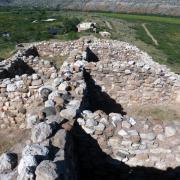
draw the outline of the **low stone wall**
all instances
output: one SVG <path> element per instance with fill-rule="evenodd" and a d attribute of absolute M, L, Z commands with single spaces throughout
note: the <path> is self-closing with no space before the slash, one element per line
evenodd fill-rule
<path fill-rule="evenodd" d="M 91 53 L 91 57 L 93 53 L 94 55 L 99 60 L 95 65 L 91 67 L 87 67 L 87 70 L 90 69 L 92 78 L 102 89 L 105 92 L 119 103 L 125 106 L 131 105 L 152 104 L 161 104 L 180 103 L 180 77 L 172 72 L 165 66 L 157 63 L 153 61 L 151 57 L 146 53 L 140 50 L 136 47 L 124 42 L 115 41 L 109 40 L 101 40 L 93 38 L 87 40 L 82 39 L 75 41 L 62 43 L 64 42 L 45 42 L 38 45 L 38 49 L 40 54 L 48 56 L 49 55 L 62 55 L 67 54 L 74 49 L 83 49 L 84 46 L 89 46 Z"/>
<path fill-rule="evenodd" d="M 38 90 L 40 86 L 41 86 L 51 78 L 53 77 L 57 77 L 57 71 L 55 67 L 50 64 L 50 62 L 39 58 L 38 56 L 33 56 L 33 50 L 30 55 L 29 53 L 32 48 L 28 48 L 24 53 L 18 53 L 13 57 L 9 59 L 5 60 L 1 62 L 2 75 L 0 75 L 0 125 L 1 129 L 13 127 L 17 127 L 21 126 L 21 128 L 26 128 L 24 123 L 28 112 L 35 106 L 38 106 L 42 103 L 38 96 Z"/>
<path fill-rule="evenodd" d="M 26 145 L 21 151 L 20 159 L 17 166 L 17 155 L 9 152 L 0 156 L 0 177 L 12 179 L 16 177 L 18 180 L 29 179 L 35 179 L 39 180 L 44 179 L 90 180 L 95 179 L 111 180 L 122 179 L 150 179 L 167 178 L 171 179 L 180 177 L 179 165 L 180 159 L 179 147 L 180 123 L 176 121 L 167 122 L 150 118 L 136 118 L 128 116 L 119 102 L 117 96 L 118 92 L 110 94 L 110 83 L 114 83 L 115 79 L 107 82 L 104 79 L 98 80 L 99 75 L 107 76 L 106 71 L 111 75 L 116 68 L 110 67 L 111 71 L 106 67 L 108 63 L 121 63 L 117 66 L 118 72 L 122 75 L 116 77 L 125 77 L 126 81 L 143 73 L 146 79 L 151 77 L 167 78 L 164 86 L 160 86 L 161 90 L 166 90 L 167 87 L 172 95 L 179 80 L 179 76 L 172 73 L 164 67 L 148 60 L 149 69 L 146 62 L 142 57 L 146 57 L 146 54 L 127 44 L 114 41 L 102 41 L 106 45 L 98 45 L 99 40 L 95 39 L 92 41 L 82 40 L 65 43 L 64 48 L 58 48 L 50 55 L 54 56 L 60 54 L 70 54 L 58 72 L 53 65 L 51 65 L 40 57 L 30 56 L 23 56 L 23 53 L 18 55 L 25 62 L 37 73 L 25 76 L 32 83 L 41 80 L 43 83 L 33 86 L 36 87 L 32 96 L 27 96 L 27 100 L 35 101 L 38 104 L 33 108 L 33 104 L 28 104 L 32 109 L 25 113 L 25 121 L 23 127 L 31 130 L 31 137 L 27 140 Z M 3 107 L 3 113 L 9 95 L 19 90 L 8 91 L 8 87 L 4 87 L 5 90 L 0 94 L 6 97 Z M 2 80 L 1 84 L 7 81 L 14 84 L 17 78 L 22 78 L 26 75 Z M 141 72 L 135 71 L 137 63 L 145 62 L 140 69 L 145 69 L 145 72 Z M 128 56 L 128 60 L 117 61 L 118 57 L 123 58 L 123 51 Z M 44 49 L 47 43 L 42 43 L 36 47 L 39 49 Z M 168 99 L 163 99 L 164 103 L 172 102 L 174 95 Z M 46 48 L 46 56 L 53 49 Z M 116 54 L 116 46 L 119 50 L 121 54 Z M 169 78 L 170 84 L 166 87 L 167 79 Z M 121 65 L 126 68 L 120 72 Z M 159 74 L 152 76 L 153 72 L 159 72 Z M 161 98 L 167 97 L 161 92 Z M 147 99 L 148 103 L 152 102 L 152 99 Z M 103 69 L 102 74 L 99 73 L 100 69 Z M 111 47 L 112 53 L 107 49 Z M 53 44 L 53 48 L 59 46 Z M 136 103 L 144 103 L 137 100 Z M 124 87 L 129 87 L 127 86 L 124 81 Z M 38 50 L 41 56 L 42 51 Z M 169 73 L 169 77 L 164 75 Z M 109 84 L 109 88 L 104 86 Z M 118 73 L 115 71 L 115 77 Z M 143 82 L 141 85 L 144 89 Z M 13 107 L 9 104 L 9 108 Z M 129 92 L 134 90 L 129 89 Z M 2 118 L 3 121 L 7 118 Z"/>

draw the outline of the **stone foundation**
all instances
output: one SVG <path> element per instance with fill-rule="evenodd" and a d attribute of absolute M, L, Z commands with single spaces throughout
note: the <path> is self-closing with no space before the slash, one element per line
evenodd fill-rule
<path fill-rule="evenodd" d="M 136 179 L 179 179 L 180 175 L 179 164 L 180 160 L 179 145 L 180 125 L 179 121 L 166 122 L 159 120 L 144 118 L 136 118 L 128 116 L 123 108 L 124 105 L 162 103 L 175 103 L 179 86 L 179 76 L 170 72 L 167 68 L 156 63 L 145 53 L 126 43 L 111 41 L 92 39 L 91 41 L 86 39 L 81 39 L 77 41 L 62 43 L 42 43 L 36 44 L 39 54 L 48 56 L 65 55 L 69 55 L 59 71 L 51 64 L 47 61 L 42 59 L 36 55 L 24 55 L 27 53 L 21 52 L 14 57 L 22 60 L 36 72 L 31 75 L 29 74 L 15 75 L 15 78 L 9 78 L 1 79 L 1 112 L 0 116 L 2 121 L 1 128 L 11 127 L 7 122 L 8 126 L 4 126 L 7 119 L 13 118 L 13 121 L 23 113 L 23 117 L 17 127 L 31 129 L 31 137 L 27 140 L 26 145 L 20 152 L 21 156 L 17 166 L 17 158 L 8 153 L 3 154 L 0 158 L 0 177 L 6 177 L 17 178 L 18 180 L 29 179 L 35 179 L 39 180 L 44 179 L 91 180 L 112 180 L 123 179 L 127 180 Z M 22 86 L 18 86 L 19 81 L 22 81 Z M 26 91 L 21 92 L 25 85 Z M 22 104 L 21 110 L 17 105 Z"/>

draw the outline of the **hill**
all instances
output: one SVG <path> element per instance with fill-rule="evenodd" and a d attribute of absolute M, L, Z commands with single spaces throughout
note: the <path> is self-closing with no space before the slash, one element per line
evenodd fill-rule
<path fill-rule="evenodd" d="M 0 6 L 8 6 L 29 7 L 39 7 L 43 8 L 62 9 L 81 10 L 102 11 L 124 12 L 129 13 L 138 13 L 157 14 L 166 15 L 179 16 L 180 14 L 180 1 L 178 0 L 147 0 L 132 0 L 134 1 L 128 0 L 101 0 L 103 1 L 97 0 L 74 0 L 76 1 L 68 0 L 65 1 L 61 0 L 45 0 L 47 1 L 39 0 L 0 0 Z"/>

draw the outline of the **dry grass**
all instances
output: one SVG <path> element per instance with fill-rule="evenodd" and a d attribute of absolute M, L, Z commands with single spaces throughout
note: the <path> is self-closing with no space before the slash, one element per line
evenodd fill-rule
<path fill-rule="evenodd" d="M 55 56 L 51 57 L 47 56 L 41 56 L 41 58 L 48 60 L 53 63 L 56 67 L 56 68 L 60 69 L 60 68 L 65 60 L 66 60 L 67 56 L 67 55 L 63 56 Z"/>
<path fill-rule="evenodd" d="M 179 110 L 175 105 L 167 106 L 160 105 L 158 106 L 140 106 L 132 107 L 128 110 L 128 114 L 129 114 L 146 118 L 149 117 L 153 118 L 155 120 L 161 120 L 165 121 L 180 120 L 180 114 Z"/>
<path fill-rule="evenodd" d="M 12 148 L 18 143 L 20 143 L 24 142 L 27 138 L 29 132 L 27 130 L 13 129 L 9 129 L 7 130 L 0 130 L 0 154 L 1 154 L 8 151 Z"/>

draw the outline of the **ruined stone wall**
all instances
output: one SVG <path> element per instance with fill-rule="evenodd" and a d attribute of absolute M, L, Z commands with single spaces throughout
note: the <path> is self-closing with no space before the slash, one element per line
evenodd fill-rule
<path fill-rule="evenodd" d="M 40 60 L 38 56 L 28 52 L 33 48 L 29 48 L 23 53 L 18 53 L 13 57 L 7 60 L 1 61 L 1 70 L 2 74 L 0 76 L 0 129 L 4 129 L 12 127 L 18 127 L 25 128 L 25 123 L 24 123 L 29 111 L 36 106 L 40 106 L 37 104 L 41 104 L 41 101 L 38 95 L 38 90 L 40 86 L 41 86 L 51 78 L 57 76 L 57 71 L 55 67 L 51 65 L 49 61 L 44 60 Z"/>
<path fill-rule="evenodd" d="M 58 42 L 42 43 L 38 46 L 40 53 L 47 56 L 51 54 L 55 55 L 60 54 L 62 55 L 67 54 L 74 49 L 82 49 L 84 45 L 89 46 L 90 50 L 96 56 L 99 61 L 93 66 L 86 68 L 91 70 L 91 75 L 94 80 L 102 89 L 105 92 L 119 103 L 126 106 L 136 104 L 166 104 L 180 102 L 180 80 L 179 76 L 170 71 L 166 66 L 155 63 L 152 59 L 147 53 L 143 52 L 136 47 L 124 42 L 115 41 L 107 40 L 102 40 L 91 38 L 88 43 L 88 40 L 84 41 L 83 39 L 77 41 L 62 43 L 64 42 Z"/>
<path fill-rule="evenodd" d="M 28 64 L 36 70 L 36 75 L 27 75 L 27 79 L 31 79 L 31 84 L 37 78 L 39 71 L 44 72 L 40 78 L 43 83 L 36 85 L 36 99 L 32 100 L 42 104 L 34 107 L 39 110 L 26 113 L 24 128 L 30 129 L 31 135 L 20 153 L 21 155 L 17 167 L 17 158 L 11 153 L 6 153 L 0 156 L 0 177 L 7 177 L 8 173 L 14 172 L 12 179 L 16 177 L 18 180 L 29 179 L 35 179 L 39 180 L 44 179 L 90 180 L 95 179 L 111 180 L 124 179 L 128 180 L 135 179 L 152 179 L 167 178 L 172 179 L 175 177 L 180 179 L 180 172 L 178 166 L 180 161 L 179 146 L 180 125 L 178 121 L 164 122 L 165 121 L 146 118 L 136 118 L 126 115 L 118 101 L 112 97 L 118 93 L 111 95 L 103 86 L 99 84 L 97 78 L 99 74 L 97 69 L 104 65 L 109 73 L 104 60 L 116 58 L 123 58 L 122 54 L 117 54 L 114 50 L 120 43 L 121 50 L 126 52 L 122 45 L 126 45 L 127 50 L 128 48 L 127 44 L 110 41 L 108 41 L 108 47 L 112 47 L 113 57 L 108 48 L 102 54 L 103 44 L 98 46 L 96 39 L 92 44 L 88 41 L 80 42 L 67 42 L 61 49 L 57 48 L 55 52 L 50 54 L 47 53 L 53 50 L 44 44 L 37 49 L 46 48 L 45 54 L 53 56 L 57 53 L 70 54 L 70 55 L 63 64 L 60 70 L 54 72 L 55 68 L 40 57 L 19 55 L 19 57 Z M 131 49 L 127 52 L 129 61 L 121 61 L 128 64 L 128 72 L 124 76 L 130 76 L 135 72 L 129 67 L 137 64 L 135 55 L 137 49 Z M 1 84 L 8 80 L 14 84 L 14 78 L 8 78 L 1 81 Z M 172 82 L 178 80 L 179 76 L 172 73 L 169 77 L 177 77 Z M 5 92 L 0 95 L 10 96 L 6 86 Z M 157 64 L 148 60 L 148 65 L 152 67 Z M 49 78 L 43 81 L 43 77 L 46 76 L 50 71 Z M 107 75 L 104 68 L 101 75 Z M 59 45 L 53 44 L 53 49 Z M 127 63 L 132 62 L 131 55 L 135 63 Z M 164 77 L 163 73 L 157 75 Z M 170 72 L 165 68 L 165 73 Z M 114 47 L 112 44 L 119 43 Z M 147 68 L 146 73 L 151 69 Z M 76 44 L 74 48 L 72 44 Z M 66 46 L 70 47 L 70 51 Z M 39 50 L 39 54 L 43 53 Z M 159 65 L 155 67 L 163 67 Z M 107 84 L 111 83 L 108 80 Z M 104 81 L 103 78 L 100 82 Z"/>

